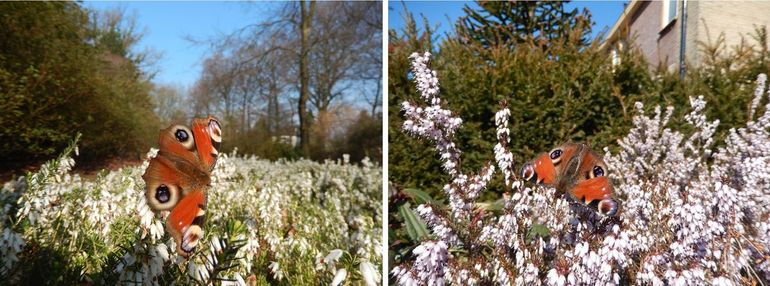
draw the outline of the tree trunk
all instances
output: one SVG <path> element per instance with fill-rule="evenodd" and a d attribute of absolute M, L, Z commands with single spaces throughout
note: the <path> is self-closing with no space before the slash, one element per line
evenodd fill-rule
<path fill-rule="evenodd" d="M 372 118 L 375 118 L 376 116 L 377 107 L 379 107 L 379 102 L 381 97 L 382 91 L 382 79 L 383 75 L 380 71 L 379 76 L 377 82 L 377 88 L 375 93 L 375 97 L 372 104 L 371 114 Z"/>
<path fill-rule="evenodd" d="M 307 111 L 307 101 L 309 97 L 309 82 L 308 65 L 309 49 L 310 45 L 309 40 L 311 26 L 310 26 L 315 8 L 316 2 L 312 1 L 309 3 L 302 1 L 300 3 L 300 13 L 301 39 L 299 61 L 300 93 L 298 104 L 298 108 L 300 128 L 300 144 L 302 151 L 305 156 L 309 156 L 310 152 L 309 136 L 310 134 L 310 123 Z"/>

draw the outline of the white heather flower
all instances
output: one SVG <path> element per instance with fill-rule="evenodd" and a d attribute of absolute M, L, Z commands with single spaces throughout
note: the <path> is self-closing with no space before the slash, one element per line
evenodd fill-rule
<path fill-rule="evenodd" d="M 282 280 L 286 274 L 281 266 L 313 262 L 298 261 L 298 257 L 312 257 L 328 250 L 341 247 L 376 266 L 381 262 L 380 222 L 382 217 L 381 190 L 382 168 L 364 159 L 362 166 L 312 162 L 308 160 L 270 162 L 252 157 L 236 156 L 232 154 L 221 154 L 212 175 L 212 186 L 208 193 L 207 217 L 212 235 L 205 237 L 213 252 L 218 252 L 223 233 L 220 227 L 236 213 L 248 232 L 236 240 L 245 239 L 247 244 L 238 250 L 239 266 L 220 273 L 221 277 L 230 277 L 243 286 L 243 278 L 254 265 L 257 257 L 269 251 L 276 253 L 270 267 L 276 280 Z M 71 243 L 95 238 L 108 247 L 111 253 L 122 252 L 114 241 L 114 223 L 133 223 L 135 239 L 122 256 L 120 262 L 112 269 L 120 281 L 135 281 L 139 284 L 156 285 L 160 275 L 168 273 L 169 268 L 179 268 L 188 277 L 206 283 L 216 259 L 213 255 L 197 256 L 189 262 L 175 253 L 175 242 L 165 233 L 164 222 L 168 212 L 157 214 L 146 205 L 142 176 L 148 165 L 148 160 L 138 167 L 129 167 L 100 174 L 94 180 L 83 180 L 77 175 L 68 174 L 75 162 L 70 158 L 64 158 L 58 162 L 42 166 L 40 171 L 13 183 L 6 183 L 0 191 L 0 257 L 0 276 L 18 265 L 18 253 L 23 250 L 24 242 L 31 239 L 45 246 L 55 243 L 79 261 L 103 260 L 102 253 L 94 253 L 91 243 Z M 21 231 L 4 223 L 10 218 L 24 220 Z M 335 272 L 318 272 L 318 276 L 330 281 Z M 300 235 L 284 237 L 290 224 Z M 148 152 L 148 159 L 157 156 L 158 149 Z M 324 196 L 323 202 L 312 201 Z M 259 246 L 261 241 L 267 241 L 266 245 Z"/>
<path fill-rule="evenodd" d="M 768 77 L 764 74 L 759 74 L 757 78 L 755 91 L 754 95 L 749 111 L 749 118 L 752 119 L 754 118 L 754 113 L 759 105 L 763 95 L 765 88 L 765 84 Z"/>
<path fill-rule="evenodd" d="M 417 257 L 412 268 L 416 273 L 417 278 L 424 282 L 425 280 L 428 285 L 444 285 L 444 276 L 448 258 L 447 245 L 442 241 L 425 241 L 414 249 L 413 252 Z"/>
<path fill-rule="evenodd" d="M 359 270 L 366 285 L 371 286 L 377 285 L 380 280 L 380 276 L 378 272 L 377 272 L 372 264 L 366 261 L 359 263 Z"/>
<path fill-rule="evenodd" d="M 283 279 L 284 275 L 282 269 L 281 271 L 280 266 L 277 262 L 271 261 L 271 262 L 268 267 L 275 278 L 275 279 L 279 280 L 279 281 Z"/>
<path fill-rule="evenodd" d="M 343 268 L 337 270 L 333 279 L 330 285 L 332 286 L 336 286 L 343 282 L 347 276 L 347 270 Z"/>
<path fill-rule="evenodd" d="M 343 252 L 343 251 L 339 249 L 337 249 L 330 251 L 330 253 L 324 258 L 324 262 L 327 263 L 333 263 L 337 262 L 340 257 L 342 256 Z"/>
<path fill-rule="evenodd" d="M 392 275 L 397 278 L 398 285 L 413 286 L 420 285 L 420 281 L 417 280 L 414 276 L 413 272 L 408 269 L 401 266 L 395 266 L 391 272 Z"/>
<path fill-rule="evenodd" d="M 391 273 L 401 285 L 431 285 L 446 282 L 458 284 L 488 284 L 611 285 L 626 283 L 620 278 L 628 273 L 632 282 L 648 285 L 733 285 L 738 278 L 750 272 L 753 279 L 770 279 L 770 263 L 765 259 L 770 253 L 766 247 L 770 239 L 770 167 L 770 99 L 762 114 L 756 114 L 759 105 L 770 92 L 765 91 L 766 76 L 760 74 L 750 109 L 750 118 L 745 127 L 729 130 L 724 146 L 715 150 L 715 134 L 719 120 L 710 121 L 705 114 L 707 102 L 700 96 L 690 98 L 690 111 L 684 118 L 691 131 L 683 132 L 668 127 L 674 107 L 655 107 L 651 113 L 645 113 L 643 103 L 636 103 L 632 130 L 619 142 L 620 152 L 612 154 L 605 148 L 605 160 L 618 197 L 623 199 L 622 224 L 618 224 L 546 187 L 524 187 L 511 170 L 513 159 L 506 148 L 511 136 L 506 124 L 510 111 L 504 107 L 494 115 L 498 142 L 493 149 L 496 165 L 514 192 L 504 200 L 504 207 L 499 216 L 476 213 L 477 199 L 496 170 L 489 163 L 476 175 L 464 173 L 459 164 L 462 153 L 453 142 L 453 137 L 462 120 L 440 105 L 438 78 L 428 67 L 429 54 L 413 54 L 411 58 L 415 82 L 425 104 L 403 102 L 402 108 L 406 117 L 403 128 L 406 133 L 432 143 L 450 180 L 442 189 L 448 199 L 448 210 L 420 204 L 416 211 L 429 227 L 436 241 L 423 241 L 413 252 L 417 258 L 411 263 L 396 266 Z M 550 239 L 530 236 L 535 226 L 548 229 Z M 459 259 L 447 253 L 447 246 L 461 248 Z M 538 269 L 549 269 L 545 277 L 538 275 Z M 482 256 L 474 252 L 480 249 L 489 249 Z M 511 281 L 510 273 L 516 273 L 515 280 Z"/>

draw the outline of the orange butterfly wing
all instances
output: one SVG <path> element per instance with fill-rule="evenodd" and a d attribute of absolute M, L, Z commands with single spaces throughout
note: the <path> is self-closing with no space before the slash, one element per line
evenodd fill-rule
<path fill-rule="evenodd" d="M 555 167 L 548 154 L 544 154 L 539 156 L 534 160 L 530 162 L 525 164 L 522 171 L 522 176 L 527 180 L 533 180 L 539 183 L 543 183 L 549 185 L 553 184 L 557 175 Z"/>
<path fill-rule="evenodd" d="M 602 176 L 582 181 L 577 184 L 569 191 L 571 195 L 575 198 L 584 202 L 585 203 L 589 203 L 596 200 L 601 200 L 612 197 L 612 187 L 607 177 Z"/>
<path fill-rule="evenodd" d="M 210 185 L 210 172 L 215 165 L 221 140 L 221 130 L 217 119 L 210 116 L 206 119 L 193 119 L 192 129 L 179 125 L 170 126 L 160 132 L 159 144 L 160 150 L 157 156 L 152 159 L 143 177 L 146 183 L 146 194 L 148 205 L 155 211 L 172 210 L 166 222 L 166 229 L 175 240 L 177 245 L 177 252 L 187 258 L 194 250 L 203 233 L 202 228 L 205 217 L 206 191 Z"/>
<path fill-rule="evenodd" d="M 612 198 L 613 192 L 611 183 L 605 175 L 606 166 L 599 156 L 590 150 L 587 146 L 582 144 L 566 143 L 547 153 L 541 155 L 523 166 L 522 175 L 525 180 L 535 180 L 539 183 L 556 187 L 560 191 L 569 193 L 572 197 L 598 209 L 601 213 L 611 216 L 615 215 L 619 207 L 618 202 Z M 594 174 L 594 168 L 600 168 L 601 172 Z M 552 152 L 559 151 L 559 153 Z"/>
<path fill-rule="evenodd" d="M 192 125 L 192 129 L 195 139 L 198 157 L 208 171 L 214 168 L 218 155 L 218 150 L 221 140 L 221 131 L 218 120 L 211 116 L 205 119 L 195 119 Z"/>
<path fill-rule="evenodd" d="M 541 183 L 550 185 L 554 183 L 556 178 L 556 169 L 550 158 L 549 158 L 547 154 L 542 154 L 544 155 L 539 156 L 537 160 L 534 161 L 534 168 L 535 172 L 540 179 Z"/>
<path fill-rule="evenodd" d="M 619 208 L 619 202 L 613 198 L 612 186 L 610 183 L 608 178 L 604 176 L 600 176 L 580 182 L 569 191 L 570 195 L 588 205 L 596 208 L 601 213 L 607 216 L 615 216 Z"/>
<path fill-rule="evenodd" d="M 198 241 L 203 235 L 202 229 L 205 216 L 205 210 L 206 198 L 202 191 L 196 190 L 189 193 L 178 203 L 169 216 L 166 223 L 167 229 L 176 242 L 177 246 L 177 252 L 182 255 L 187 257 L 192 253 L 197 245 Z"/>
<path fill-rule="evenodd" d="M 146 200 L 149 206 L 154 210 L 158 211 L 169 210 L 175 206 L 182 196 L 181 191 L 184 187 L 184 180 L 180 173 L 173 168 L 173 163 L 170 162 L 168 158 L 162 156 L 158 156 L 150 161 L 150 163 L 142 177 L 146 183 Z"/>

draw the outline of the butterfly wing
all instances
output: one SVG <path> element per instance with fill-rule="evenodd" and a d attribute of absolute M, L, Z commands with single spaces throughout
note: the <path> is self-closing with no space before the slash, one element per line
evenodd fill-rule
<path fill-rule="evenodd" d="M 567 168 L 565 167 L 577 151 L 578 153 L 577 144 L 565 144 L 550 151 L 550 152 L 541 154 L 533 160 L 525 164 L 522 169 L 522 177 L 526 180 L 544 184 L 551 186 L 557 184 L 559 178 L 562 177 Z"/>
<path fill-rule="evenodd" d="M 215 165 L 219 154 L 218 150 L 221 143 L 221 130 L 219 122 L 215 117 L 209 116 L 208 118 L 202 119 L 193 119 L 192 129 L 195 139 L 195 144 L 197 149 L 197 153 L 203 166 L 206 170 L 211 171 Z"/>
<path fill-rule="evenodd" d="M 160 131 L 159 143 L 160 149 L 158 156 L 152 159 L 143 177 L 146 183 L 146 195 L 148 204 L 154 211 L 172 210 L 166 222 L 166 229 L 175 240 L 177 244 L 177 252 L 187 258 L 194 250 L 203 234 L 203 224 L 205 217 L 205 206 L 206 198 L 205 191 L 210 185 L 210 172 L 215 165 L 218 154 L 218 148 L 221 141 L 221 130 L 217 119 L 211 116 L 204 119 L 193 119 L 192 129 L 179 125 L 175 125 Z"/>
<path fill-rule="evenodd" d="M 202 190 L 194 190 L 183 197 L 172 211 L 167 220 L 166 225 L 167 230 L 175 240 L 177 247 L 177 253 L 183 256 L 188 257 L 195 249 L 199 240 L 203 235 L 203 224 L 205 220 L 206 197 Z"/>
<path fill-rule="evenodd" d="M 581 201 L 586 204 L 597 209 L 601 213 L 608 216 L 613 216 L 617 213 L 619 206 L 618 202 L 613 197 L 613 187 L 608 177 L 606 177 L 606 165 L 602 159 L 585 145 L 585 151 L 580 154 L 580 160 L 576 162 L 578 167 L 573 174 L 569 174 L 570 181 L 575 183 L 567 185 L 568 193 L 574 198 Z"/>
<path fill-rule="evenodd" d="M 540 155 L 533 160 L 525 164 L 522 169 L 522 178 L 555 187 L 557 190 L 568 193 L 572 197 L 598 209 L 601 213 L 611 216 L 615 215 L 620 205 L 612 197 L 613 191 L 611 183 L 605 175 L 606 171 L 606 165 L 598 155 L 593 152 L 585 144 L 566 143 L 546 153 Z"/>
<path fill-rule="evenodd" d="M 581 181 L 568 191 L 573 197 L 587 204 L 597 200 L 602 200 L 611 197 L 612 193 L 612 188 L 607 177 L 603 176 Z"/>
<path fill-rule="evenodd" d="M 146 193 L 145 191 L 146 200 L 151 209 L 158 211 L 171 210 L 178 202 L 182 195 L 181 193 L 183 181 L 183 176 L 177 170 L 173 168 L 173 164 L 166 158 L 162 156 L 157 156 L 151 160 L 149 165 L 142 177 L 146 184 Z"/>
<path fill-rule="evenodd" d="M 151 160 L 149 165 L 142 177 L 146 184 L 146 198 L 149 206 L 156 211 L 168 210 L 174 207 L 181 197 L 193 189 L 207 186 L 210 182 L 208 170 L 202 170 L 198 161 L 195 149 L 195 143 L 192 137 L 192 133 L 187 127 L 176 125 L 160 131 L 159 146 L 160 150 L 157 156 Z"/>
<path fill-rule="evenodd" d="M 548 156 L 548 154 L 542 154 L 530 162 L 525 164 L 522 169 L 522 176 L 525 180 L 529 181 L 533 181 L 537 183 L 541 183 L 549 185 L 553 184 L 556 177 L 556 170 L 554 165 L 552 161 Z"/>

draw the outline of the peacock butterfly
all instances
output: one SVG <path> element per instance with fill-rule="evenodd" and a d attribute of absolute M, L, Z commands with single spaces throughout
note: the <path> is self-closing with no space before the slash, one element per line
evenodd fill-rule
<path fill-rule="evenodd" d="M 580 201 L 597 210 L 602 214 L 609 216 L 616 216 L 620 205 L 613 197 L 613 187 L 610 181 L 606 176 L 607 168 L 603 160 L 585 144 L 566 143 L 546 153 L 540 155 L 522 167 L 522 177 L 528 181 L 533 181 L 554 187 L 559 191 L 569 194 L 574 199 Z"/>
<path fill-rule="evenodd" d="M 150 208 L 157 212 L 171 210 L 166 222 L 166 230 L 175 240 L 177 247 L 177 253 L 188 258 L 193 252 L 203 234 L 203 226 L 205 218 L 206 202 L 206 194 L 211 182 L 210 175 L 216 163 L 218 152 L 222 139 L 219 121 L 213 116 L 206 118 L 197 118 L 192 120 L 192 128 L 180 125 L 173 125 L 160 131 L 159 142 L 159 151 L 156 157 L 151 159 L 149 165 L 142 177 L 146 184 L 146 200 Z"/>

